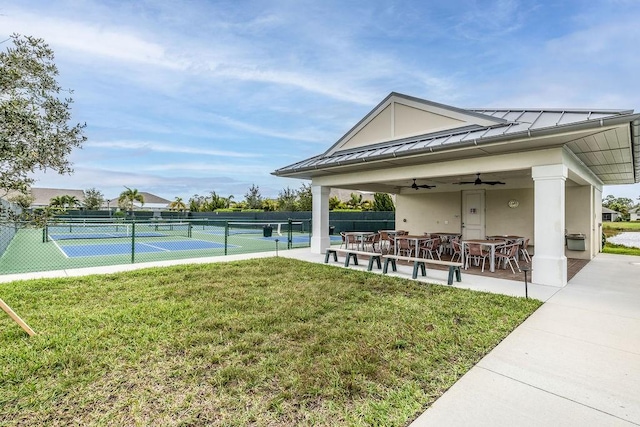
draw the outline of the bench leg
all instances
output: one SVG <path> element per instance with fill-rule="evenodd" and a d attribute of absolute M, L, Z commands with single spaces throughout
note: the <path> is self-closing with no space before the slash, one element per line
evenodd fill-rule
<path fill-rule="evenodd" d="M 371 271 L 373 268 L 373 262 L 376 261 L 378 270 L 379 269 L 381 269 L 381 265 L 380 256 L 373 255 L 372 257 L 371 255 L 368 262 L 367 271 Z"/>
<path fill-rule="evenodd" d="M 422 276 L 426 276 L 426 271 L 425 262 L 415 261 L 414 264 L 412 277 L 413 279 L 417 279 L 418 269 L 420 269 L 421 273 Z"/>
<path fill-rule="evenodd" d="M 454 266 L 450 266 L 449 268 L 448 281 L 448 285 L 452 285 L 453 283 L 453 279 L 455 273 L 456 280 L 457 282 L 461 282 L 461 274 L 460 267 Z"/>
<path fill-rule="evenodd" d="M 346 258 L 345 261 L 345 267 L 348 267 L 349 265 L 350 258 L 353 258 L 353 261 L 354 265 L 358 265 L 358 262 L 357 255 L 352 253 L 348 253 Z"/>
<path fill-rule="evenodd" d="M 390 263 L 392 267 L 392 271 L 397 271 L 396 260 L 391 258 L 385 258 L 385 261 L 383 269 L 383 274 L 387 274 L 389 265 Z"/>
<path fill-rule="evenodd" d="M 337 256 L 337 252 L 334 250 L 328 249 L 325 255 L 325 261 L 323 262 L 328 263 L 329 261 L 329 256 L 332 255 L 335 262 L 339 261 L 338 260 Z"/>

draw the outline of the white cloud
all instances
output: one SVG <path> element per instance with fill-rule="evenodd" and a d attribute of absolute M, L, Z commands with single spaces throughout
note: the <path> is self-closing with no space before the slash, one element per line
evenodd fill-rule
<path fill-rule="evenodd" d="M 143 150 L 149 152 L 191 154 L 199 155 L 216 156 L 243 158 L 249 158 L 262 157 L 262 154 L 253 152 L 251 153 L 236 151 L 229 151 L 213 149 L 207 149 L 183 145 L 178 146 L 153 142 L 130 141 L 126 140 L 120 140 L 116 141 L 90 141 L 85 144 L 85 148 L 95 147 L 96 148 L 107 148 L 125 150 Z"/>

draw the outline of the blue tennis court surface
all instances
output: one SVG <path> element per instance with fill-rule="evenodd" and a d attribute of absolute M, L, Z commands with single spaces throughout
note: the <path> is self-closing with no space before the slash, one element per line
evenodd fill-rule
<path fill-rule="evenodd" d="M 135 243 L 135 253 L 147 253 L 177 251 L 197 250 L 206 249 L 223 249 L 225 244 L 199 240 L 185 240 L 183 241 L 174 241 L 143 243 Z M 105 243 L 103 244 L 73 245 L 59 245 L 60 249 L 69 257 L 82 257 L 112 255 L 125 255 L 131 253 L 132 245 L 129 243 Z M 234 248 L 239 247 L 236 245 L 227 245 L 228 248 Z"/>

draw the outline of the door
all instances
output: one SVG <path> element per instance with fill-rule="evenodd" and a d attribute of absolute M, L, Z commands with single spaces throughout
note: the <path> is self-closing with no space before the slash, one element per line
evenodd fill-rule
<path fill-rule="evenodd" d="M 462 191 L 462 236 L 463 240 L 474 239 L 485 239 L 485 190 L 468 190 L 466 191 Z"/>

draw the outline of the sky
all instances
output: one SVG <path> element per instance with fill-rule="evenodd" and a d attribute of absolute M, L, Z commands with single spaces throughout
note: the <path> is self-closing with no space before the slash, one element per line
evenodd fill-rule
<path fill-rule="evenodd" d="M 252 185 L 258 186 L 263 197 L 275 197 L 286 187 L 299 188 L 303 181 L 271 176 L 273 170 L 324 152 L 392 91 L 462 108 L 500 107 L 640 109 L 638 85 L 640 26 L 640 0 L 559 1 L 484 1 L 270 0 L 188 1 L 44 0 L 0 1 L 0 41 L 15 33 L 43 38 L 55 52 L 61 86 L 73 90 L 72 124 L 85 123 L 88 141 L 71 155 L 74 174 L 37 173 L 35 186 L 74 189 L 98 188 L 108 198 L 117 197 L 127 186 L 172 200 L 215 192 L 241 201 Z M 640 198 L 640 184 L 605 187 L 603 196 Z"/>

